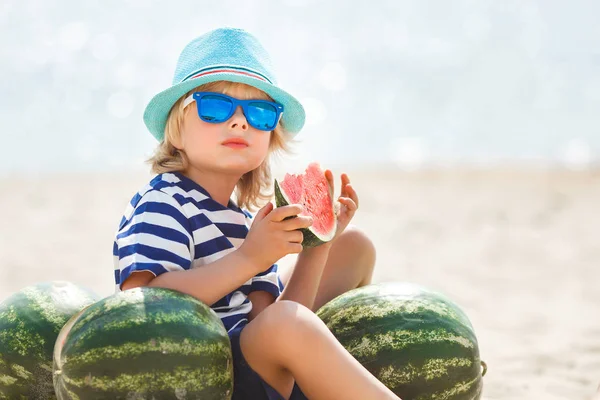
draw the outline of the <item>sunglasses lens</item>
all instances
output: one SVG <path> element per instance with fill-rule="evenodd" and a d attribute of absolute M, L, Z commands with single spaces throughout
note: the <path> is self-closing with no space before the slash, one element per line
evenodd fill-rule
<path fill-rule="evenodd" d="M 277 112 L 276 108 L 272 105 L 267 103 L 249 103 L 248 106 L 248 116 L 247 114 L 248 121 L 251 125 L 258 129 L 265 130 L 270 130 L 274 129 L 277 122 Z"/>
<path fill-rule="evenodd" d="M 226 121 L 230 115 L 232 107 L 232 102 L 228 99 L 224 97 L 216 95 L 206 95 L 201 98 L 199 105 L 199 113 L 202 120 L 209 122 L 214 122 L 216 123 Z"/>

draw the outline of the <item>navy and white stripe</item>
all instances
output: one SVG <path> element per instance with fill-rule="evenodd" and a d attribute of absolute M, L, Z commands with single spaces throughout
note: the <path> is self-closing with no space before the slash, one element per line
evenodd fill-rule
<path fill-rule="evenodd" d="M 214 262 L 239 247 L 247 235 L 252 216 L 248 211 L 241 209 L 231 200 L 226 208 L 211 198 L 206 190 L 193 181 L 179 173 L 167 173 L 158 175 L 131 199 L 121 220 L 113 246 L 114 267 L 116 291 L 120 291 L 121 284 L 135 271 L 150 271 L 156 276 L 166 272 L 186 270 Z M 250 279 L 234 292 L 227 295 L 211 306 L 221 319 L 228 331 L 241 327 L 247 323 L 247 316 L 252 307 L 247 295 L 253 291 L 266 291 L 278 297 L 283 289 L 277 270 L 277 263 L 267 270 Z"/>

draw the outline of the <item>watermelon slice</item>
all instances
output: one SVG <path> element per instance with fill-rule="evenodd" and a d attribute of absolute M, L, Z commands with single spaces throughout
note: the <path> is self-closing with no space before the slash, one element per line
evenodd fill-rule
<path fill-rule="evenodd" d="M 310 163 L 304 174 L 286 174 L 283 181 L 279 182 L 275 178 L 275 198 L 277 207 L 292 204 L 301 204 L 304 209 L 300 215 L 313 217 L 313 223 L 311 227 L 300 229 L 304 235 L 302 245 L 306 247 L 316 247 L 333 239 L 337 226 L 337 222 L 333 200 L 333 190 L 330 186 L 320 165 L 316 163 Z"/>

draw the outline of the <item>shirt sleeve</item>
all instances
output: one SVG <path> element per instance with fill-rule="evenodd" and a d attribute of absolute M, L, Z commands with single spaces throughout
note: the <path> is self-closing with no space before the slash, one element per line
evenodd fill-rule
<path fill-rule="evenodd" d="M 283 286 L 279 278 L 278 269 L 278 265 L 274 264 L 267 270 L 253 277 L 251 285 L 250 292 L 257 291 L 265 291 L 272 294 L 276 299 L 280 295 L 283 289 Z"/>
<path fill-rule="evenodd" d="M 135 271 L 148 271 L 157 276 L 166 272 L 190 269 L 193 258 L 193 240 L 188 220 L 178 202 L 172 196 L 160 191 L 152 190 L 144 194 L 133 210 L 129 218 L 123 221 L 116 236 L 113 252 L 115 260 L 115 278 L 118 290 L 127 278 Z"/>

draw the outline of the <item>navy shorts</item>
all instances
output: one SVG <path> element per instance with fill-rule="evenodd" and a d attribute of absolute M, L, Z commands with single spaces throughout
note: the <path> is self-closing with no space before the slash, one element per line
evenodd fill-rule
<path fill-rule="evenodd" d="M 282 396 L 259 376 L 247 363 L 242 353 L 240 346 L 240 334 L 242 329 L 237 329 L 229 333 L 233 357 L 234 379 L 234 390 L 232 400 L 284 400 L 286 399 Z M 305 400 L 307 399 L 301 391 L 297 384 L 295 384 L 291 395 L 290 400 Z"/>

